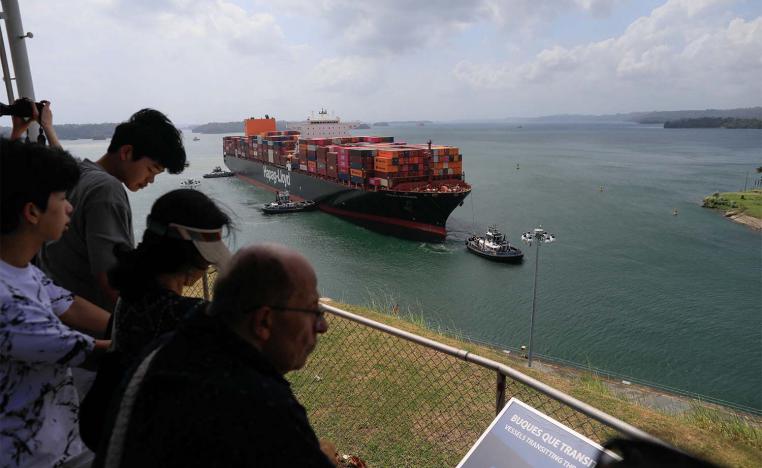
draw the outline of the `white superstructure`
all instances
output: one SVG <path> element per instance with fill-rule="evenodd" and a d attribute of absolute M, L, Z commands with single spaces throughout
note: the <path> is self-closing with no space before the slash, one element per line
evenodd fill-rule
<path fill-rule="evenodd" d="M 300 131 L 300 138 L 329 138 L 350 136 L 351 125 L 346 123 L 341 122 L 339 117 L 335 116 L 329 116 L 327 110 L 321 109 L 317 118 L 311 116 L 306 122 L 290 125 L 290 129 Z"/>

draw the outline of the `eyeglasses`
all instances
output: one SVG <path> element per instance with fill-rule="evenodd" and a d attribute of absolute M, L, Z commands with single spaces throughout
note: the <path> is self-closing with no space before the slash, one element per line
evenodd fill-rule
<path fill-rule="evenodd" d="M 313 315 L 318 319 L 325 319 L 325 315 L 324 311 L 323 311 L 318 308 L 311 309 L 290 307 L 274 306 L 270 305 L 270 309 L 285 311 L 294 311 L 306 313 Z"/>

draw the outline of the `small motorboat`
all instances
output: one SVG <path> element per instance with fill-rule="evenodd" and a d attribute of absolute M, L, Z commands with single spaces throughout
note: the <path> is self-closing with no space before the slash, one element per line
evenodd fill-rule
<path fill-rule="evenodd" d="M 180 185 L 185 188 L 194 189 L 198 188 L 200 186 L 201 182 L 200 180 L 191 178 L 189 178 L 180 182 Z"/>
<path fill-rule="evenodd" d="M 216 166 L 211 172 L 203 175 L 203 178 L 214 178 L 231 177 L 235 175 L 235 173 L 227 171 L 224 171 L 220 166 Z"/>
<path fill-rule="evenodd" d="M 506 237 L 498 230 L 496 226 L 490 226 L 484 237 L 474 235 L 466 239 L 465 243 L 468 250 L 472 253 L 494 261 L 503 262 L 519 262 L 523 259 L 523 255 L 522 251 L 510 244 Z"/>
<path fill-rule="evenodd" d="M 200 138 L 199 137 L 195 137 L 194 136 L 193 141 L 200 141 Z"/>
<path fill-rule="evenodd" d="M 289 192 L 286 191 L 282 192 L 277 192 L 275 201 L 267 204 L 263 205 L 262 210 L 265 214 L 277 214 L 299 212 L 313 210 L 311 209 L 317 208 L 315 202 L 310 200 L 296 201 L 292 201 L 290 198 Z"/>

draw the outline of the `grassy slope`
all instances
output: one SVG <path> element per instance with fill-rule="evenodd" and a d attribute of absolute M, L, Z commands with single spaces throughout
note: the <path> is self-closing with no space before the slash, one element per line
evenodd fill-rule
<path fill-rule="evenodd" d="M 288 374 L 298 397 L 308 409 L 310 419 L 320 437 L 335 442 L 341 452 L 359 455 L 375 466 L 454 466 L 487 427 L 494 416 L 494 373 L 413 345 L 365 327 L 340 325 L 350 322 L 333 318 L 329 332 L 324 335 L 304 370 Z M 344 309 L 380 322 L 501 362 L 637 427 L 688 452 L 722 465 L 744 467 L 762 467 L 762 429 L 759 421 L 737 416 L 697 401 L 692 403 L 691 410 L 677 415 L 664 413 L 618 396 L 605 381 L 597 376 L 574 370 L 559 375 L 526 368 L 522 360 L 512 359 L 496 350 L 437 333 L 428 328 L 421 316 L 399 318 L 357 306 L 334 304 Z M 611 434 L 602 426 L 565 413 L 559 406 L 509 380 L 506 399 L 515 396 L 558 419 L 595 440 L 603 440 Z M 186 295 L 201 296 L 201 281 L 184 291 Z M 379 348 L 389 353 L 380 358 L 375 353 Z M 468 394 L 468 400 L 458 396 Z M 411 388 L 418 392 L 411 396 Z"/>
<path fill-rule="evenodd" d="M 307 408 L 319 436 L 334 441 L 341 451 L 359 455 L 375 466 L 454 466 L 494 417 L 494 374 L 458 361 L 442 361 L 432 366 L 433 360 L 440 359 L 435 353 L 418 348 L 412 352 L 404 342 L 364 327 L 344 326 L 347 321 L 334 319 L 336 325 L 324 337 L 305 369 L 290 375 L 296 393 Z M 507 364 L 521 371 L 691 453 L 723 465 L 734 466 L 762 466 L 762 432 L 756 424 L 697 403 L 693 410 L 677 415 L 670 415 L 620 398 L 601 378 L 580 372 L 574 377 L 563 377 L 524 367 L 522 363 L 492 349 L 437 334 L 421 325 L 360 307 L 339 305 L 343 308 L 367 317 Z M 563 421 L 596 440 L 608 438 L 604 427 L 582 420 L 577 413 L 565 415 L 564 409 L 541 395 L 527 391 L 523 386 L 509 386 L 507 398 L 514 395 L 556 418 L 570 418 Z M 378 349 L 388 354 L 378 360 Z M 444 407 L 449 411 L 436 412 Z"/>
<path fill-rule="evenodd" d="M 710 196 L 705 198 L 704 202 L 706 207 L 721 209 L 727 211 L 731 210 L 740 212 L 758 219 L 762 219 L 762 190 L 753 190 L 745 192 L 731 192 L 719 193 L 718 196 Z"/>

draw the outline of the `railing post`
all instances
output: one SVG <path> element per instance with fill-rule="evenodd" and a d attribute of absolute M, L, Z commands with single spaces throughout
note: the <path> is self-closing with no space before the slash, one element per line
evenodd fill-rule
<path fill-rule="evenodd" d="M 505 397 L 506 377 L 504 374 L 497 370 L 496 375 L 497 376 L 496 383 L 496 415 L 499 414 L 505 405 Z"/>
<path fill-rule="evenodd" d="M 203 295 L 204 300 L 209 301 L 209 289 L 208 278 L 209 270 L 208 270 L 206 271 L 205 271 L 202 277 Z"/>

